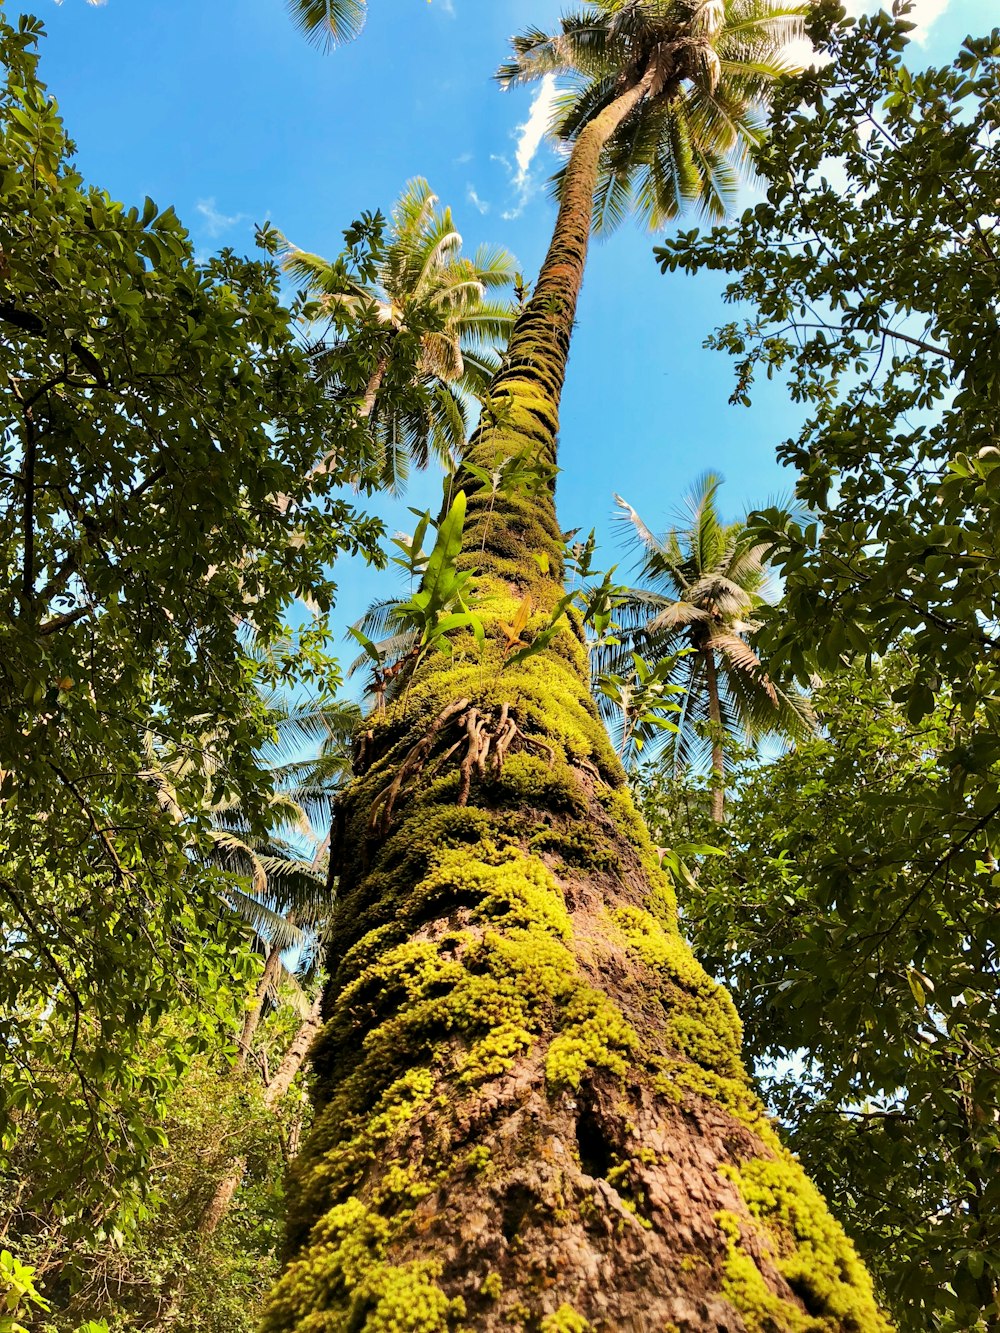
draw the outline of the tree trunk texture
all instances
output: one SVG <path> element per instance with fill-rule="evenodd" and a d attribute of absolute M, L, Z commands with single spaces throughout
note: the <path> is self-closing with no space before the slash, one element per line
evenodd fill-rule
<path fill-rule="evenodd" d="M 570 618 L 546 650 L 512 665 L 511 627 L 526 604 L 531 610 L 525 641 L 547 625 L 562 591 L 562 541 L 549 480 L 532 493 L 485 495 L 467 482 L 469 513 L 462 564 L 476 570 L 476 608 L 487 630 L 484 650 L 468 634 L 453 639 L 454 655 L 428 659 L 396 701 L 358 737 L 354 781 L 337 807 L 330 870 L 340 876 L 321 1032 L 313 1051 L 317 1117 L 291 1173 L 287 1268 L 270 1298 L 263 1326 L 267 1333 L 434 1333 L 520 1329 L 533 1333 L 887 1333 L 868 1275 L 820 1196 L 769 1124 L 740 1064 L 740 1027 L 731 999 L 703 973 L 678 931 L 675 900 L 590 695 L 583 629 Z M 570 160 L 555 236 L 533 297 L 520 319 L 469 455 L 485 467 L 525 450 L 542 464 L 554 462 L 558 404 L 587 245 L 598 158 L 605 139 L 642 94 L 633 89 L 582 133 Z"/>
<path fill-rule="evenodd" d="M 321 1000 L 317 999 L 263 1093 L 262 1102 L 266 1110 L 274 1111 L 287 1094 L 306 1057 L 319 1028 L 321 1012 Z M 198 1230 L 202 1236 L 210 1236 L 215 1232 L 227 1213 L 246 1169 L 246 1159 L 241 1157 L 232 1161 L 226 1175 L 219 1182 L 199 1221 Z M 259 1004 L 257 1010 L 259 1022 Z"/>
<path fill-rule="evenodd" d="M 701 651 L 705 653 L 709 720 L 711 725 L 712 767 L 714 782 L 712 794 L 711 816 L 714 822 L 721 824 L 725 819 L 725 772 L 721 708 L 719 691 L 718 672 L 714 651 L 711 647 L 703 647 Z"/>
<path fill-rule="evenodd" d="M 233 1071 L 242 1071 L 246 1066 L 252 1050 L 252 1044 L 260 1023 L 264 1002 L 269 991 L 275 987 L 280 974 L 282 950 L 272 949 L 266 959 L 264 968 L 250 1005 L 246 1011 L 238 1044 L 238 1050 Z"/>

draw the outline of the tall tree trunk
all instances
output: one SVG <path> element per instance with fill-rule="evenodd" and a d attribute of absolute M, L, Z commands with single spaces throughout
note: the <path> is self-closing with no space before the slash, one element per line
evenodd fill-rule
<path fill-rule="evenodd" d="M 709 720 L 711 725 L 712 767 L 714 782 L 712 796 L 711 818 L 717 823 L 723 823 L 725 818 L 725 778 L 723 736 L 717 665 L 713 648 L 705 646 L 700 650 L 705 654 Z"/>
<path fill-rule="evenodd" d="M 358 410 L 358 419 L 364 421 L 370 418 L 374 410 L 390 361 L 391 353 L 387 350 L 379 358 L 366 386 L 364 395 Z M 328 454 L 309 470 L 307 478 L 311 480 L 326 475 L 337 461 L 335 454 Z M 275 507 L 283 514 L 287 512 L 292 503 L 292 498 L 284 493 L 275 498 Z M 395 338 L 395 330 L 391 336 Z"/>
<path fill-rule="evenodd" d="M 238 1044 L 238 1051 L 234 1066 L 235 1072 L 245 1069 L 252 1047 L 252 1042 L 260 1023 L 263 1005 L 268 993 L 276 984 L 280 974 L 282 950 L 272 949 L 266 959 L 264 968 L 250 1005 L 246 1011 Z"/>
<path fill-rule="evenodd" d="M 358 413 L 360 419 L 366 420 L 372 415 L 389 365 L 390 354 L 387 350 L 379 358 L 372 375 L 368 382 L 363 400 Z"/>
<path fill-rule="evenodd" d="M 287 1266 L 264 1315 L 266 1333 L 433 1333 L 520 1328 L 539 1333 L 621 1329 L 687 1333 L 887 1333 L 869 1278 L 820 1196 L 769 1125 L 740 1064 L 740 1026 L 729 996 L 704 974 L 678 933 L 675 901 L 590 695 L 581 627 L 566 621 L 546 650 L 511 666 L 507 630 L 531 598 L 527 640 L 547 624 L 561 592 L 563 546 L 550 485 L 491 498 L 467 482 L 470 514 L 462 563 L 477 570 L 476 606 L 487 632 L 482 651 L 470 633 L 453 639 L 454 654 L 427 659 L 408 687 L 359 740 L 356 778 L 337 806 L 330 870 L 340 876 L 322 1031 L 314 1048 L 317 1118 L 292 1171 Z M 602 142 L 643 93 L 634 89 L 583 131 L 570 159 L 556 233 L 534 294 L 519 322 L 469 455 L 481 466 L 526 450 L 541 463 L 554 462 L 558 404 L 589 233 L 591 201 Z"/>
<path fill-rule="evenodd" d="M 275 1111 L 288 1092 L 302 1065 L 319 1028 L 321 1001 L 317 999 L 264 1091 L 262 1101 L 266 1110 Z M 224 1178 L 220 1180 L 199 1221 L 198 1230 L 203 1237 L 214 1233 L 227 1213 L 246 1168 L 246 1159 L 241 1157 L 232 1162 Z"/>

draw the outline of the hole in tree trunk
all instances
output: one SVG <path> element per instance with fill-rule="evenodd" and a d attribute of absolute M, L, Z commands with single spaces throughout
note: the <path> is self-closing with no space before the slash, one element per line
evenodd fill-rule
<path fill-rule="evenodd" d="M 532 1206 L 534 1196 L 527 1187 L 519 1183 L 514 1183 L 507 1191 L 504 1201 L 501 1226 L 505 1238 L 509 1243 L 514 1239 Z"/>
<path fill-rule="evenodd" d="M 606 1178 L 614 1160 L 610 1144 L 592 1106 L 586 1103 L 581 1110 L 576 1126 L 577 1142 L 581 1166 L 584 1173 L 594 1178 Z"/>

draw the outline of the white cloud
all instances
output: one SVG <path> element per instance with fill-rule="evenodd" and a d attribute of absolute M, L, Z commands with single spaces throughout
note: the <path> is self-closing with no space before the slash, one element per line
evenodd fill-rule
<path fill-rule="evenodd" d="M 482 199 L 473 185 L 469 184 L 467 187 L 467 199 L 480 213 L 484 215 L 490 211 L 490 203 Z"/>
<path fill-rule="evenodd" d="M 917 25 L 910 37 L 920 45 L 926 44 L 932 26 L 948 9 L 950 0 L 915 0 L 913 9 L 907 19 Z M 830 57 L 825 54 L 814 52 L 808 39 L 804 38 L 789 43 L 782 52 L 790 62 L 803 67 L 821 67 L 829 63 Z M 879 4 L 879 0 L 844 0 L 846 9 L 854 17 L 873 12 L 881 7 L 888 9 L 888 3 Z"/>
<path fill-rule="evenodd" d="M 204 220 L 202 229 L 211 237 L 216 237 L 247 219 L 247 214 L 240 213 L 230 216 L 223 213 L 217 208 L 215 198 L 211 197 L 197 201 L 195 208 Z"/>
<path fill-rule="evenodd" d="M 909 21 L 917 25 L 910 37 L 921 45 L 927 42 L 930 28 L 948 9 L 950 0 L 915 0 L 911 13 L 907 16 Z M 880 3 L 876 0 L 845 0 L 845 5 L 849 12 L 856 17 L 864 13 L 869 13 L 881 7 L 888 10 L 890 6 L 888 0 L 884 0 Z"/>
<path fill-rule="evenodd" d="M 532 165 L 548 130 L 558 92 L 555 75 L 546 73 L 530 106 L 527 120 L 516 128 L 514 133 L 517 140 L 515 155 L 516 168 L 512 169 L 506 159 L 497 157 L 511 172 L 515 199 L 512 205 L 502 215 L 509 220 L 518 217 L 536 191 L 538 182 L 532 172 Z"/>
<path fill-rule="evenodd" d="M 557 93 L 555 74 L 544 75 L 538 91 L 531 104 L 527 121 L 518 127 L 519 138 L 515 157 L 518 169 L 515 184 L 522 187 L 528 180 L 531 166 L 549 126 Z"/>
<path fill-rule="evenodd" d="M 912 34 L 914 40 L 921 44 L 926 43 L 930 29 L 934 22 L 945 13 L 948 7 L 949 0 L 918 0 L 909 18 L 918 24 L 916 31 Z"/>

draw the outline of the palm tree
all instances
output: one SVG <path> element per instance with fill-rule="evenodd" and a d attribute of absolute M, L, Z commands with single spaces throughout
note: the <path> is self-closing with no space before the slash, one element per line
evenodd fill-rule
<path fill-rule="evenodd" d="M 756 743 L 773 736 L 788 742 L 806 738 L 814 730 L 815 720 L 808 698 L 792 684 L 782 684 L 769 674 L 748 639 L 759 627 L 754 615 L 769 602 L 771 581 L 762 546 L 754 541 L 745 520 L 722 523 L 715 501 L 722 477 L 708 471 L 696 483 L 686 502 L 689 513 L 686 525 L 657 538 L 630 503 L 615 497 L 639 550 L 642 586 L 627 589 L 618 612 L 621 645 L 597 651 L 597 670 L 615 670 L 624 655 L 635 651 L 652 660 L 676 657 L 671 682 L 680 687 L 676 730 L 666 737 L 675 773 L 703 762 L 706 734 L 713 775 L 712 819 L 723 822 L 727 736 Z"/>
<path fill-rule="evenodd" d="M 750 106 L 780 67 L 779 39 L 798 30 L 800 9 L 767 0 L 596 0 L 552 37 L 534 32 L 517 42 L 511 80 L 554 70 L 582 74 L 575 111 L 562 114 L 569 151 L 555 233 L 534 292 L 521 312 L 455 483 L 468 502 L 460 552 L 452 569 L 429 565 L 418 594 L 428 604 L 463 574 L 472 574 L 478 634 L 456 624 L 448 630 L 451 651 L 427 654 L 383 713 L 369 718 L 355 778 L 339 797 L 331 863 L 339 877 L 322 1030 L 314 1049 L 317 1120 L 294 1166 L 286 1249 L 291 1259 L 264 1312 L 264 1333 L 317 1329 L 499 1330 L 517 1325 L 546 1333 L 597 1328 L 889 1333 L 862 1265 L 816 1191 L 769 1125 L 740 1060 L 739 1022 L 729 997 L 706 976 L 680 935 L 672 890 L 629 795 L 624 773 L 590 697 L 586 648 L 563 587 L 565 544 L 553 497 L 559 402 L 602 165 L 634 161 L 638 205 L 648 194 L 660 214 L 696 195 L 712 209 L 725 194 L 724 160 L 754 134 Z M 541 485 L 493 488 L 488 480 L 513 459 L 528 460 Z"/>
<path fill-rule="evenodd" d="M 237 1077 L 245 1071 L 265 1006 L 289 1002 L 298 1010 L 299 1025 L 276 1070 L 265 1073 L 262 1102 L 266 1110 L 276 1110 L 299 1072 L 319 1026 L 321 995 L 309 996 L 304 987 L 315 980 L 326 927 L 334 903 L 324 862 L 329 845 L 329 829 L 333 797 L 350 774 L 350 744 L 361 714 L 353 703 L 309 701 L 292 703 L 273 691 L 264 700 L 276 734 L 262 754 L 276 790 L 270 804 L 276 823 L 264 836 L 255 836 L 239 801 L 229 800 L 212 806 L 207 859 L 227 874 L 219 894 L 246 925 L 264 954 L 263 968 L 244 1016 L 233 1071 Z M 198 1229 L 204 1237 L 213 1234 L 225 1216 L 246 1168 L 244 1159 L 229 1162 L 203 1210 Z M 295 955 L 294 972 L 287 971 L 282 959 L 291 952 Z"/>
<path fill-rule="evenodd" d="M 293 20 L 308 40 L 321 49 L 328 49 L 335 45 L 352 40 L 359 34 L 364 24 L 367 8 L 366 0 L 288 0 L 288 8 Z"/>
<path fill-rule="evenodd" d="M 448 208 L 441 208 L 425 179 L 411 180 L 394 208 L 375 283 L 369 286 L 346 280 L 340 266 L 284 242 L 284 268 L 303 283 L 312 300 L 306 307 L 307 317 L 332 319 L 336 326 L 350 328 L 353 320 L 364 313 L 377 330 L 371 375 L 363 391 L 359 414 L 368 423 L 382 457 L 384 481 L 394 490 L 405 477 L 410 459 L 424 467 L 433 455 L 449 466 L 467 438 L 471 406 L 487 387 L 500 362 L 494 348 L 507 340 L 515 322 L 512 303 L 489 295 L 512 285 L 516 264 L 504 249 L 482 245 L 471 259 L 462 255 L 462 240 Z M 383 388 L 392 383 L 415 384 L 416 394 L 383 394 Z M 322 374 L 322 357 L 316 359 Z"/>

